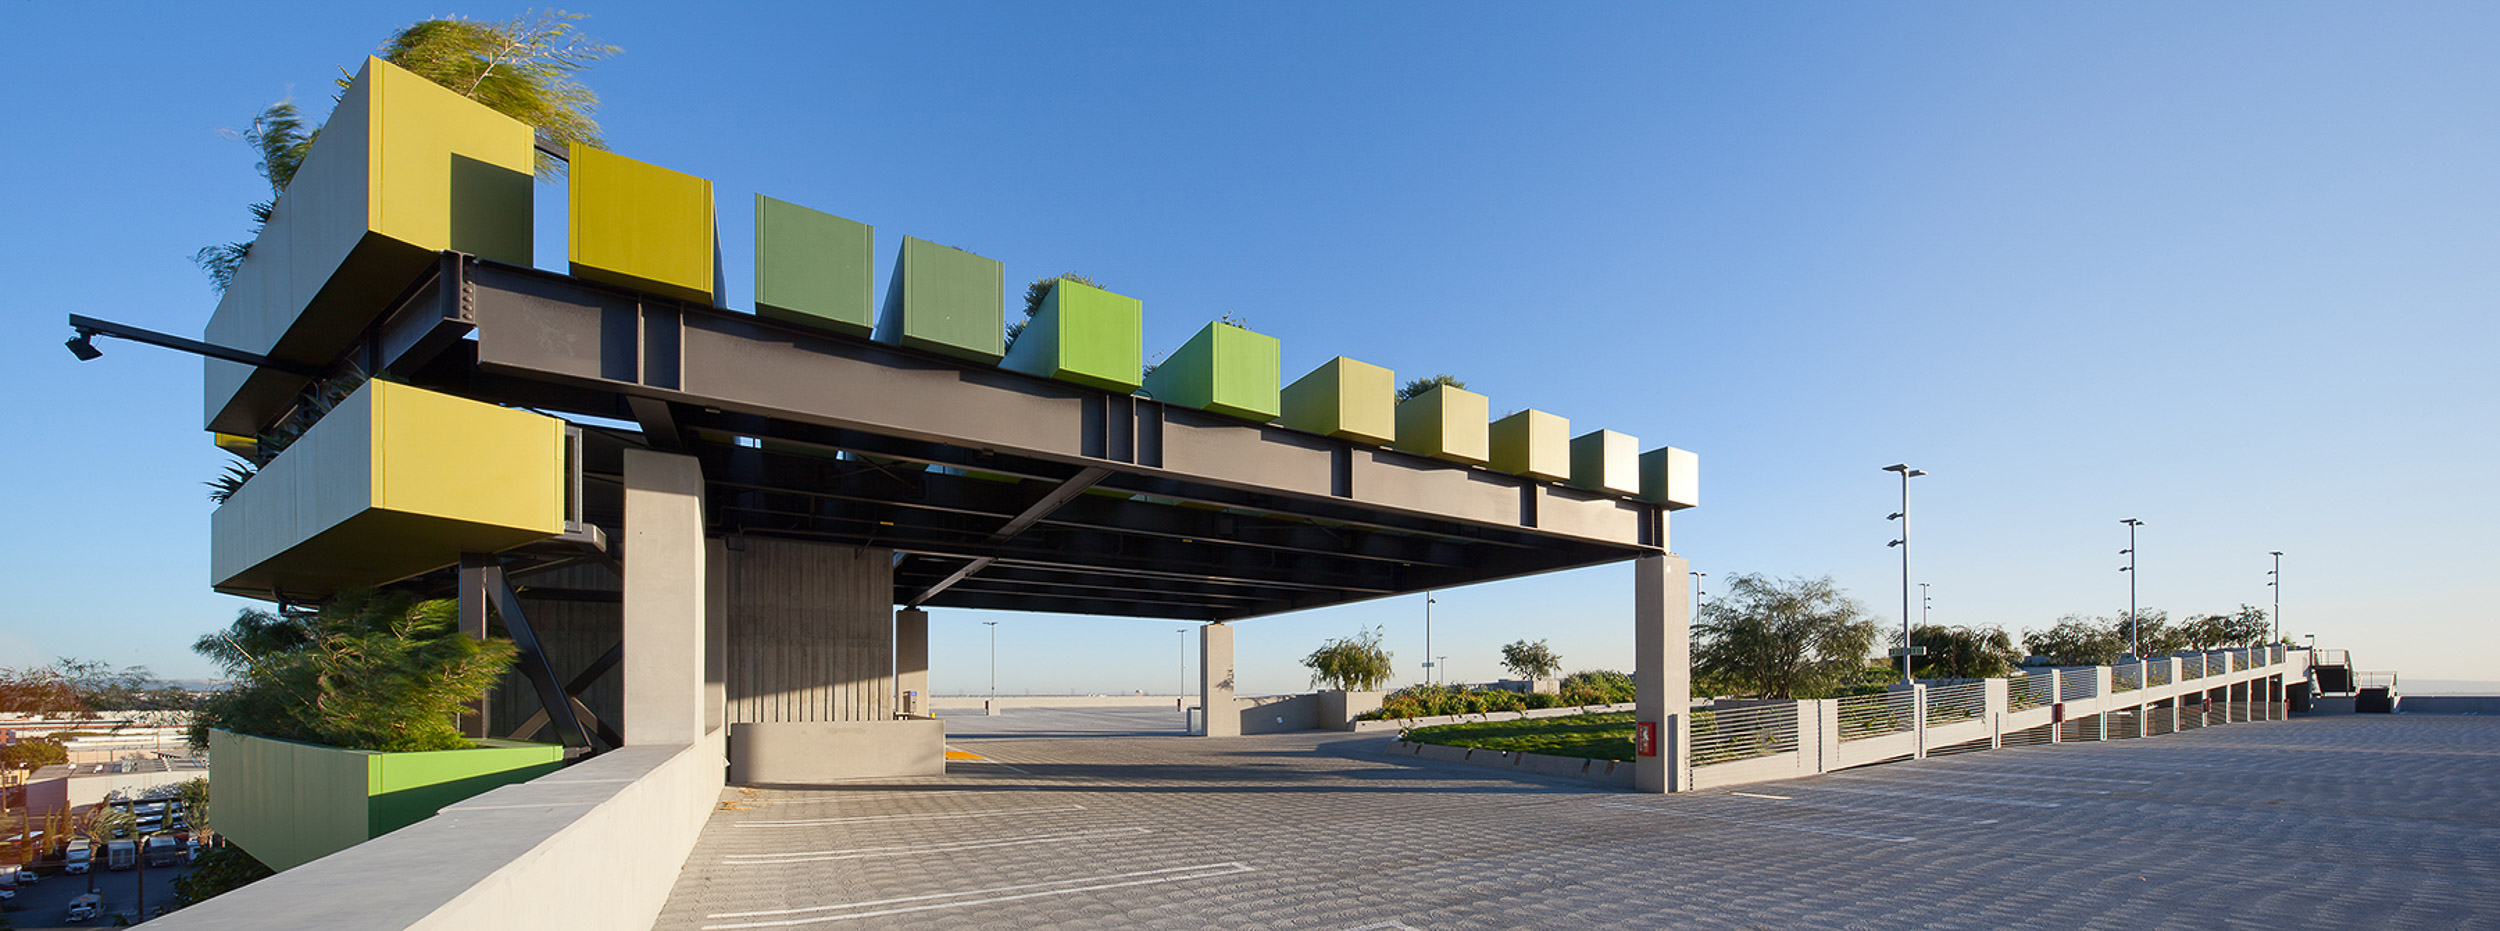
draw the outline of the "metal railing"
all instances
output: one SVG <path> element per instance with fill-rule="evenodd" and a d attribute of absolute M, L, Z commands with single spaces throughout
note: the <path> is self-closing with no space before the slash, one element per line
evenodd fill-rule
<path fill-rule="evenodd" d="M 1927 708 L 1924 724 L 1928 727 L 1960 723 L 1981 718 L 1987 711 L 1987 683 L 1982 680 L 1958 684 L 1929 687 L 1927 691 Z"/>
<path fill-rule="evenodd" d="M 2144 667 L 2146 671 L 2146 685 L 2153 687 L 2159 687 L 2171 684 L 2172 678 L 2172 663 L 2167 659 L 2148 661 Z"/>
<path fill-rule="evenodd" d="M 2097 667 L 2058 670 L 2060 700 L 2076 699 L 2094 697 L 2098 695 Z"/>
<path fill-rule="evenodd" d="M 1838 700 L 1839 739 L 1844 742 L 1911 730 L 1916 727 L 1915 693 L 1908 689 L 1895 689 L 1884 693 L 1845 697 Z"/>
<path fill-rule="evenodd" d="M 2054 672 L 2037 672 L 2008 679 L 2009 710 L 2017 711 L 2046 706 L 2055 701 L 2055 690 L 2056 676 Z"/>
<path fill-rule="evenodd" d="M 1799 746 L 1798 703 L 1792 701 L 1776 704 L 1698 712 L 1692 724 L 1692 764 L 1698 766 L 1769 756 L 1797 750 Z"/>
<path fill-rule="evenodd" d="M 2140 689 L 2143 683 L 2144 664 L 2139 660 L 2136 664 L 2112 667 L 2111 688 L 2112 693 L 2134 691 Z"/>

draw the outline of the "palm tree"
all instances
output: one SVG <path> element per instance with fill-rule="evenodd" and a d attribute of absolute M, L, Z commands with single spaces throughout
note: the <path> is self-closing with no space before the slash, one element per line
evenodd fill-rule
<path fill-rule="evenodd" d="M 598 96 L 572 76 L 619 49 L 592 41 L 576 28 L 583 15 L 557 11 L 521 15 L 501 24 L 454 18 L 425 20 L 400 29 L 382 44 L 379 57 L 534 127 L 541 139 L 557 149 L 575 143 L 605 149 L 595 118 Z M 292 100 L 283 100 L 264 110 L 242 136 L 261 156 L 256 168 L 271 187 L 271 200 L 252 205 L 254 224 L 251 239 L 201 248 L 193 256 L 221 294 L 226 289 L 320 130 L 307 124 Z M 538 176 L 546 181 L 562 173 L 562 163 L 541 153 Z"/>
<path fill-rule="evenodd" d="M 107 845 L 117 833 L 135 833 L 136 822 L 135 815 L 131 809 L 112 805 L 107 802 L 92 806 L 85 818 L 73 821 L 68 837 L 86 839 L 90 845 L 90 865 L 87 872 L 87 893 L 96 892 L 97 872 L 103 868 Z"/>
<path fill-rule="evenodd" d="M 1453 388 L 1466 389 L 1467 383 L 1447 374 L 1438 374 L 1428 377 L 1410 379 L 1397 390 L 1396 399 L 1401 402 L 1413 399 L 1437 387 L 1445 385 Z"/>

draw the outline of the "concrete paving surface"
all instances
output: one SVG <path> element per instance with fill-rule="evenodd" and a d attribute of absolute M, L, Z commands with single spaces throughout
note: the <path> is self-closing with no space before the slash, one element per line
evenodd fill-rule
<path fill-rule="evenodd" d="M 1319 733 L 1219 739 L 1176 737 L 1170 710 L 1018 709 L 954 726 L 948 775 L 799 789 L 729 790 L 675 886 L 659 928 L 1285 928 L 1352 929 L 1654 927 L 1755 928 L 2500 928 L 2500 716 L 2348 716 L 2226 726 L 2149 739 L 2025 748 L 1883 765 L 1812 778 L 1658 797 L 1451 764 L 1393 761 L 1377 753 L 1385 737 Z"/>

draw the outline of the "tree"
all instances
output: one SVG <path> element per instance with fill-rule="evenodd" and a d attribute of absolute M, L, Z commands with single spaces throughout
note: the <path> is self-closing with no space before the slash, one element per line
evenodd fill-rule
<path fill-rule="evenodd" d="M 156 679 L 146 666 L 133 666 L 116 668 L 109 663 L 65 657 L 56 661 L 55 666 L 82 708 L 95 711 L 184 710 L 193 706 L 189 693 Z"/>
<path fill-rule="evenodd" d="M 1544 640 L 1531 643 L 1523 639 L 1501 647 L 1502 664 L 1521 678 L 1533 680 L 1551 677 L 1561 667 L 1559 656 L 1550 649 Z"/>
<path fill-rule="evenodd" d="M 2024 644 L 2031 654 L 2047 658 L 2052 665 L 2065 666 L 2107 665 L 2114 662 L 2127 646 L 2122 622 L 2068 614 L 2047 630 L 2025 633 Z"/>
<path fill-rule="evenodd" d="M 207 777 L 196 777 L 175 785 L 175 797 L 181 801 L 187 825 L 194 830 L 214 829 L 211 820 L 211 783 Z"/>
<path fill-rule="evenodd" d="M 95 862 L 87 872 L 87 891 L 93 893 L 96 889 L 97 874 L 104 865 L 107 844 L 118 835 L 135 833 L 136 825 L 135 814 L 130 807 L 107 804 L 98 804 L 91 807 L 84 818 L 74 819 L 67 833 L 68 838 L 88 840 Z"/>
<path fill-rule="evenodd" d="M 1864 606 L 1842 593 L 1830 579 L 1775 579 L 1751 573 L 1732 576 L 1725 595 L 1705 604 L 1692 631 L 1693 668 L 1697 674 L 1723 682 L 1742 692 L 1766 698 L 1810 698 L 1824 696 L 1865 665 L 1878 633 Z"/>
<path fill-rule="evenodd" d="M 53 666 L 31 666 L 20 669 L 0 668 L 0 712 L 19 714 L 71 714 L 86 710 L 70 683 Z"/>
<path fill-rule="evenodd" d="M 1050 293 L 1060 281 L 1070 281 L 1091 287 L 1102 288 L 1101 284 L 1078 272 L 1071 271 L 1052 276 L 1038 278 L 1029 283 L 1024 299 L 1023 316 L 1008 323 L 1005 333 L 1006 342 L 1012 344 L 1041 309 Z"/>
<path fill-rule="evenodd" d="M 1911 630 L 1911 645 L 1925 648 L 1928 653 L 1913 660 L 1913 673 L 1920 678 L 1975 679 L 2006 676 L 2022 658 L 2007 632 L 1998 628 L 1977 628 L 1922 625 Z"/>
<path fill-rule="evenodd" d="M 406 594 L 366 592 L 344 594 L 311 618 L 284 618 L 246 609 L 226 632 L 203 638 L 193 649 L 221 664 L 238 685 L 199 702 L 189 739 L 204 747 L 209 729 L 383 752 L 458 749 L 472 745 L 457 729 L 456 716 L 497 682 L 517 654 L 509 639 L 474 639 L 459 632 L 456 600 L 422 601 Z"/>
<path fill-rule="evenodd" d="M 2190 618 L 2181 626 L 2185 649 L 2208 650 L 2254 646 L 2267 642 L 2273 634 L 2266 610 L 2243 604 L 2237 612 L 2229 614 L 2209 614 Z"/>
<path fill-rule="evenodd" d="M 1412 379 L 1403 384 L 1396 393 L 1396 401 L 1403 402 L 1418 397 L 1436 387 L 1446 385 L 1453 388 L 1466 389 L 1467 383 L 1447 374 L 1436 374 L 1432 376 Z"/>
<path fill-rule="evenodd" d="M 1314 671 L 1313 686 L 1346 691 L 1364 691 L 1375 690 L 1386 684 L 1393 676 L 1392 655 L 1381 646 L 1382 630 L 1377 627 L 1350 637 L 1328 640 L 1300 662 Z"/>
<path fill-rule="evenodd" d="M 605 149 L 595 118 L 598 96 L 572 76 L 618 50 L 589 40 L 576 28 L 583 15 L 551 11 L 525 14 L 502 24 L 454 18 L 424 20 L 390 35 L 379 51 L 381 58 L 533 127 L 540 137 L 557 148 L 576 143 Z M 319 133 L 290 98 L 266 107 L 241 137 L 261 156 L 255 168 L 271 188 L 270 200 L 252 204 L 253 234 L 244 241 L 204 247 L 192 256 L 221 294 L 230 283 Z M 542 155 L 537 162 L 538 177 L 549 180 L 561 172 L 561 163 Z"/>

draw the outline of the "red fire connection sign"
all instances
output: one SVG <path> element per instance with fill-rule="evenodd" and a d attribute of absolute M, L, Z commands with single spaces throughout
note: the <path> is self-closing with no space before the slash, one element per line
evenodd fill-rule
<path fill-rule="evenodd" d="M 1643 721 L 1636 723 L 1635 740 L 1637 757 L 1654 757 L 1658 755 L 1657 738 L 1657 722 Z"/>

